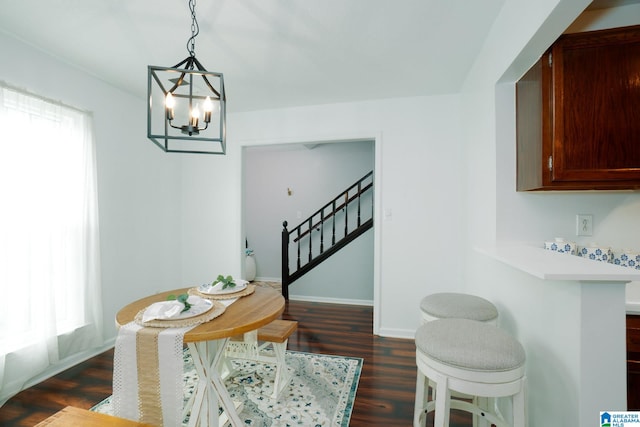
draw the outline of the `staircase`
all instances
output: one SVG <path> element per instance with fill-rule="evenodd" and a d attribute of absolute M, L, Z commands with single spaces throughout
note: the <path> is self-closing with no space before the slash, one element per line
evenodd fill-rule
<path fill-rule="evenodd" d="M 373 227 L 373 171 L 371 171 L 290 231 L 287 228 L 289 222 L 283 221 L 282 240 L 282 293 L 286 300 L 289 296 L 288 286 L 354 240 L 362 234 Z M 295 258 L 290 260 L 292 254 Z"/>

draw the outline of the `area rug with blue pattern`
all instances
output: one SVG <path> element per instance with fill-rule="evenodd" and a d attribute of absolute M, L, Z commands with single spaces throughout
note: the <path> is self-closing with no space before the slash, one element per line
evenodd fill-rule
<path fill-rule="evenodd" d="M 234 373 L 225 379 L 225 383 L 233 400 L 242 402 L 243 406 L 239 415 L 244 425 L 253 427 L 320 426 L 331 426 L 348 427 L 362 367 L 363 359 L 339 356 L 287 351 L 285 356 L 287 367 L 291 372 L 291 379 L 276 399 L 271 397 L 276 367 L 272 364 L 245 360 L 233 360 Z M 184 351 L 184 399 L 186 404 L 192 394 L 198 379 L 189 351 Z M 95 406 L 91 410 L 112 415 L 111 396 Z M 184 421 L 183 426 L 188 424 L 188 416 Z"/>

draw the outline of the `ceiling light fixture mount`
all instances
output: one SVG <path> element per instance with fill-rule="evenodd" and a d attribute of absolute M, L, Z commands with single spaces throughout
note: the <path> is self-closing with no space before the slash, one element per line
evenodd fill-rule
<path fill-rule="evenodd" d="M 188 0 L 192 18 L 191 35 L 187 42 L 188 57 L 172 67 L 148 66 L 148 94 L 147 137 L 166 152 L 200 153 L 207 154 L 226 154 L 226 99 L 223 74 L 206 70 L 195 56 L 195 39 L 199 32 L 195 11 L 195 0 Z"/>

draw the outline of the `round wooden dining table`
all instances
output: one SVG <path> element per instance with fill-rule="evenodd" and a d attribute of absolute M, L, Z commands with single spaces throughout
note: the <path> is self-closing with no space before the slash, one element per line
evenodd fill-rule
<path fill-rule="evenodd" d="M 189 427 L 202 426 L 223 425 L 227 420 L 235 427 L 242 426 L 236 407 L 229 394 L 220 373 L 219 366 L 223 359 L 225 346 L 230 337 L 256 330 L 278 318 L 285 309 L 285 301 L 282 295 L 272 288 L 250 284 L 255 287 L 255 291 L 249 295 L 241 297 L 227 307 L 223 314 L 207 322 L 197 325 L 184 334 L 184 341 L 190 350 L 199 379 L 197 387 L 184 412 L 190 412 Z M 116 322 L 119 327 L 133 321 L 139 312 L 153 303 L 167 300 L 168 295 L 177 295 L 188 292 L 189 287 L 156 294 L 133 302 L 121 309 L 116 315 Z M 221 416 L 218 409 L 221 405 L 224 411 Z"/>

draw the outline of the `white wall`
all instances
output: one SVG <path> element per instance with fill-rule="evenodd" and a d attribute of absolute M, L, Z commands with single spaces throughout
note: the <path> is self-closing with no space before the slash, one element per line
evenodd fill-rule
<path fill-rule="evenodd" d="M 5 59 L 0 62 L 0 79 L 10 84 L 75 107 L 93 112 L 97 154 L 101 251 L 103 310 L 105 338 L 113 338 L 116 332 L 114 320 L 117 310 L 133 300 L 162 289 L 174 288 L 179 282 L 179 264 L 177 260 L 181 250 L 179 223 L 179 194 L 180 170 L 177 158 L 166 155 L 146 138 L 146 113 L 144 100 L 135 98 L 49 56 L 0 33 L 0 51 Z M 142 69 L 141 79 L 146 78 Z"/>
<path fill-rule="evenodd" d="M 241 214 L 240 204 L 241 196 L 239 176 L 241 165 L 235 164 L 234 155 L 226 155 L 178 154 L 182 167 L 179 207 L 181 211 L 180 238 L 180 265 L 181 285 L 192 286 L 211 282 L 220 274 L 240 277 L 244 245 L 244 241 L 239 234 L 231 236 L 230 233 L 239 231 Z"/>
<path fill-rule="evenodd" d="M 506 2 L 465 85 L 463 96 L 463 121 L 466 125 L 465 146 L 468 236 L 465 281 L 467 291 L 488 297 L 500 307 L 500 326 L 514 334 L 525 345 L 530 389 L 530 425 L 542 425 L 550 421 L 555 425 L 586 425 L 585 412 L 596 414 L 598 410 L 622 410 L 626 408 L 579 408 L 581 397 L 589 384 L 584 383 L 580 368 L 584 356 L 579 348 L 586 348 L 578 332 L 590 314 L 581 312 L 580 304 L 581 292 L 577 283 L 543 281 L 494 261 L 477 252 L 473 248 L 513 242 L 521 242 L 541 245 L 548 238 L 562 236 L 580 241 L 575 235 L 575 214 L 590 213 L 594 215 L 594 236 L 588 240 L 618 246 L 640 248 L 640 231 L 637 221 L 640 210 L 639 193 L 586 192 L 520 193 L 515 192 L 515 108 L 514 83 L 587 6 L 589 1 L 560 1 L 532 2 L 511 0 Z M 640 18 L 637 5 L 626 7 L 617 13 L 621 25 L 628 25 L 629 16 Z M 591 27 L 597 14 L 606 14 L 608 22 L 614 22 L 612 10 L 588 16 Z M 602 360 L 603 370 L 611 361 Z"/>
<path fill-rule="evenodd" d="M 350 141 L 320 144 L 291 144 L 247 147 L 244 151 L 243 173 L 245 178 L 244 197 L 244 215 L 246 235 L 250 246 L 254 251 L 258 279 L 281 281 L 281 241 L 282 223 L 286 220 L 290 231 L 359 179 L 374 169 L 374 150 L 373 141 Z M 295 282 L 290 289 L 291 298 L 307 299 L 329 298 L 333 300 L 373 300 L 373 238 L 367 239 L 369 247 L 360 244 L 364 237 L 355 244 L 359 249 L 341 250 L 339 255 L 330 258 L 323 263 L 324 274 L 307 274 Z M 370 219 L 373 197 L 362 198 L 363 219 Z M 325 250 L 330 244 L 330 225 L 325 231 Z M 344 225 L 337 217 L 337 235 L 342 236 Z M 319 241 L 313 241 L 314 254 L 318 253 Z M 292 269 L 295 265 L 295 251 L 290 256 Z M 307 244 L 301 250 L 301 256 L 306 256 Z M 350 218 L 356 220 L 355 211 L 351 211 Z M 291 244 L 291 250 L 296 251 L 295 244 Z"/>
<path fill-rule="evenodd" d="M 0 38 L 0 49 L 13 60 L 0 63 L 0 74 L 6 82 L 94 113 L 97 146 L 105 337 L 113 338 L 116 332 L 113 320 L 116 312 L 130 301 L 157 291 L 203 283 L 221 273 L 240 274 L 245 232 L 242 228 L 242 148 L 263 144 L 343 140 L 368 138 L 376 140 L 377 186 L 379 190 L 375 266 L 380 334 L 411 337 L 418 320 L 416 301 L 425 293 L 457 288 L 461 274 L 459 252 L 462 217 L 460 191 L 461 187 L 459 97 L 454 95 L 342 104 L 229 115 L 228 156 L 165 154 L 146 138 L 144 100 L 137 99 L 47 55 L 2 34 Z M 383 210 L 391 215 L 383 219 Z"/>
<path fill-rule="evenodd" d="M 244 197 L 244 212 L 246 232 L 250 247 L 255 251 L 258 277 L 281 278 L 281 234 L 283 221 L 287 220 L 290 230 L 316 211 L 374 168 L 374 149 L 372 141 L 351 141 L 315 145 L 293 144 L 263 147 L 248 147 L 244 152 L 244 161 L 243 168 L 245 180 Z"/>
<path fill-rule="evenodd" d="M 296 300 L 363 305 L 373 305 L 374 299 L 374 230 L 369 230 L 341 250 L 339 254 L 331 257 L 325 261 L 291 285 L 289 289 L 290 299 Z"/>
<path fill-rule="evenodd" d="M 458 288 L 460 275 L 460 242 L 462 218 L 460 191 L 461 186 L 459 97 L 449 96 L 424 97 L 264 111 L 229 115 L 228 163 L 215 169 L 221 180 L 202 181 L 200 186 L 190 188 L 191 193 L 184 209 L 206 211 L 219 222 L 215 235 L 218 246 L 212 249 L 211 259 L 227 266 L 230 271 L 239 272 L 241 256 L 244 246 L 244 231 L 241 226 L 241 147 L 282 143 L 371 138 L 376 139 L 376 172 L 379 210 L 376 214 L 376 243 L 378 252 L 374 261 L 378 276 L 375 298 L 379 301 L 380 334 L 412 337 L 418 320 L 418 301 L 426 293 Z M 203 175 L 208 162 L 195 162 L 185 158 L 184 175 Z M 183 271 L 188 273 L 203 269 L 195 260 L 184 259 Z M 186 233 L 196 233 L 200 223 L 185 224 Z M 215 202 L 223 200 L 227 208 L 222 209 Z M 383 220 L 382 209 L 392 216 Z M 216 193 L 216 201 L 205 196 Z"/>

